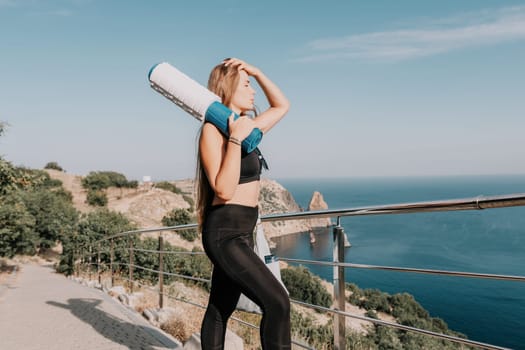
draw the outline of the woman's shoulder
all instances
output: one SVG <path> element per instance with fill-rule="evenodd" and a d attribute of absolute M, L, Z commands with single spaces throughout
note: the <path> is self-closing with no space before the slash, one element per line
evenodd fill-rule
<path fill-rule="evenodd" d="M 202 132 L 213 133 L 217 133 L 221 135 L 222 135 L 219 129 L 212 123 L 208 122 L 204 122 L 204 123 L 202 126 Z"/>
<path fill-rule="evenodd" d="M 214 140 L 221 141 L 225 140 L 223 135 L 217 127 L 211 123 L 207 122 L 205 122 L 202 127 L 202 132 L 201 137 L 205 137 L 203 138 Z"/>

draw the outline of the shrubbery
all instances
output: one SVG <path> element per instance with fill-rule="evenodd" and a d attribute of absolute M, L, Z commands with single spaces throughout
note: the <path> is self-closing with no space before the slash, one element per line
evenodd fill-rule
<path fill-rule="evenodd" d="M 129 182 L 125 176 L 117 172 L 109 171 L 99 171 L 97 172 L 90 172 L 87 176 L 82 179 L 82 186 L 86 189 L 96 190 L 100 190 L 105 189 L 110 187 L 127 188 L 135 188 L 138 186 L 138 182 L 134 180 Z"/>
<path fill-rule="evenodd" d="M 162 218 L 162 224 L 165 226 L 173 226 L 189 224 L 196 222 L 194 218 L 188 210 L 180 208 L 171 211 Z M 196 229 L 187 229 L 183 230 L 175 231 L 183 238 L 191 242 L 195 240 L 198 237 L 198 233 Z"/>
<path fill-rule="evenodd" d="M 19 194 L 10 194 L 1 198 L 3 203 L 0 207 L 0 256 L 12 257 L 17 254 L 21 254 L 32 255 L 36 253 L 38 242 L 38 236 L 35 230 L 36 220 L 27 209 L 24 202 Z"/>
<path fill-rule="evenodd" d="M 398 323 L 404 325 L 460 337 L 465 337 L 463 334 L 449 330 L 447 325 L 442 319 L 430 317 L 429 313 L 415 300 L 413 296 L 407 293 L 400 293 L 392 295 L 380 291 L 376 289 L 360 289 L 354 284 L 347 284 L 346 288 L 352 292 L 348 299 L 350 303 L 366 309 L 366 316 L 373 318 L 377 318 L 377 312 L 381 311 L 395 317 Z M 383 326 L 375 326 L 375 332 L 370 332 L 368 338 L 372 339 L 379 349 L 446 349 L 469 348 L 464 346 L 415 333 L 398 330 Z"/>
<path fill-rule="evenodd" d="M 182 191 L 173 184 L 167 181 L 163 181 L 161 182 L 155 183 L 155 187 L 158 188 L 173 192 L 174 193 L 178 194 L 182 194 Z"/>
<path fill-rule="evenodd" d="M 129 182 L 125 176 L 126 175 L 111 171 L 102 171 L 98 172 L 91 172 L 82 179 L 82 186 L 89 191 L 87 193 L 86 203 L 93 206 L 104 206 L 107 204 L 108 200 L 104 190 L 110 187 L 125 188 L 135 188 L 138 186 L 138 182 L 134 180 Z"/>
<path fill-rule="evenodd" d="M 136 229 L 136 226 L 131 223 L 123 214 L 109 210 L 105 208 L 101 208 L 87 214 L 82 215 L 79 221 L 78 229 L 70 235 L 63 237 L 63 253 L 57 270 L 62 273 L 70 274 L 73 272 L 74 262 L 77 256 L 88 253 L 82 249 L 105 237 L 118 233 Z M 128 252 L 129 242 L 131 239 L 135 244 L 138 240 L 136 237 L 132 236 L 116 240 L 114 248 L 115 256 L 115 261 L 126 262 L 129 256 Z M 101 261 L 107 265 L 109 264 L 110 260 L 108 249 L 102 249 Z"/>
<path fill-rule="evenodd" d="M 63 172 L 65 170 L 56 162 L 48 162 L 44 167 L 44 169 L 49 169 L 61 171 Z"/>
<path fill-rule="evenodd" d="M 9 163 L 0 158 L 0 168 L 5 176 L 1 176 L 0 199 L 3 203 L 0 207 L 0 234 L 3 238 L 0 242 L 0 256 L 12 257 L 16 254 L 35 254 L 44 249 L 52 247 L 66 235 L 75 230 L 78 218 L 78 212 L 73 207 L 71 194 L 63 189 L 60 181 L 51 179 L 47 173 L 41 170 L 33 170 L 20 167 L 14 167 Z"/>
<path fill-rule="evenodd" d="M 321 279 L 317 276 L 312 274 L 308 269 L 302 266 L 297 267 L 291 267 L 281 270 L 281 275 L 283 283 L 285 284 L 290 294 L 290 297 L 304 302 L 325 307 L 330 307 L 332 304 L 332 297 L 321 283 Z"/>
<path fill-rule="evenodd" d="M 331 319 L 326 325 L 321 326 L 316 324 L 313 318 L 305 316 L 298 312 L 292 309 L 291 314 L 291 325 L 293 338 L 300 339 L 307 342 L 312 347 L 316 349 L 332 349 L 333 339 L 333 327 Z"/>
<path fill-rule="evenodd" d="M 108 201 L 108 200 L 107 196 L 105 192 L 101 190 L 93 190 L 91 189 L 87 191 L 86 203 L 92 206 L 97 206 L 102 207 L 107 205 Z"/>
<path fill-rule="evenodd" d="M 163 251 L 168 252 L 163 254 L 163 261 L 164 271 L 187 276 L 209 279 L 211 272 L 211 264 L 205 255 L 200 255 L 178 254 L 175 252 L 187 252 L 187 250 L 179 247 L 175 247 L 165 242 Z M 135 264 L 139 266 L 147 267 L 148 269 L 159 270 L 159 255 L 146 252 L 136 251 L 134 257 Z M 158 273 L 146 270 L 136 269 L 135 272 L 138 278 L 154 284 L 158 282 Z M 146 250 L 158 250 L 158 240 L 153 238 L 146 238 L 136 243 L 136 248 Z M 164 282 L 168 284 L 174 281 L 176 277 L 168 275 L 164 275 Z M 191 282 L 199 285 L 209 291 L 209 284 L 202 282 Z"/>

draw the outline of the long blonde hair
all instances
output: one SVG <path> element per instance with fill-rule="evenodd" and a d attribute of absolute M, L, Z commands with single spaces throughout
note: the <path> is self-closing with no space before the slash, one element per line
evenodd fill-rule
<path fill-rule="evenodd" d="M 220 63 L 211 70 L 208 82 L 208 89 L 220 97 L 222 102 L 225 106 L 229 106 L 239 81 L 239 72 L 237 68 L 230 65 L 228 66 L 224 65 L 224 63 Z M 201 151 L 199 146 L 196 175 L 197 193 L 197 203 L 196 208 L 199 227 L 202 225 L 204 218 L 206 208 L 210 205 L 213 200 L 214 194 L 213 190 L 210 184 L 202 164 Z M 200 140 L 202 130 L 202 126 L 198 135 L 198 140 Z"/>

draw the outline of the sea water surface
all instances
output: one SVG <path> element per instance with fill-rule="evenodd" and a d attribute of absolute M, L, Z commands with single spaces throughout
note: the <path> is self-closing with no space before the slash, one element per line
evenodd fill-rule
<path fill-rule="evenodd" d="M 525 276 L 525 206 L 484 210 L 347 217 L 340 220 L 352 246 L 345 250 L 346 262 L 378 265 Z M 363 288 L 374 288 L 390 293 L 409 292 L 434 317 L 442 318 L 452 330 L 464 333 L 471 339 L 516 349 L 525 349 L 525 282 L 492 280 L 358 269 L 346 269 L 345 279 Z M 525 193 L 525 176 L 472 176 L 326 179 L 276 179 L 290 192 L 301 207 L 306 208 L 314 191 L 321 191 L 330 209 L 352 208 L 375 205 L 467 198 L 495 195 Z M 311 245 L 308 232 L 278 238 L 275 254 L 281 257 L 322 260 L 332 260 L 332 235 L 329 229 L 315 233 L 316 242 Z M 311 265 L 309 269 L 322 278 L 331 281 L 333 274 L 332 269 Z"/>

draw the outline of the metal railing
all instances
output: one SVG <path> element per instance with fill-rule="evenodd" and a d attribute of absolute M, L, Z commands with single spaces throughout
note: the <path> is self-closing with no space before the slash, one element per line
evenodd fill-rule
<path fill-rule="evenodd" d="M 291 299 L 292 303 L 327 312 L 332 313 L 334 318 L 334 349 L 341 350 L 346 349 L 345 324 L 345 318 L 349 317 L 372 323 L 418 333 L 461 344 L 487 349 L 508 349 L 503 347 L 399 324 L 346 312 L 345 307 L 345 268 L 353 268 L 368 269 L 473 278 L 506 280 L 520 282 L 525 282 L 525 276 L 518 276 L 413 268 L 345 263 L 345 235 L 341 222 L 342 217 L 370 215 L 377 215 L 488 209 L 518 206 L 525 206 L 525 194 L 512 194 L 496 196 L 480 196 L 472 198 L 395 204 L 340 209 L 264 215 L 260 218 L 262 222 L 293 220 L 301 220 L 317 218 L 336 218 L 336 223 L 333 228 L 333 258 L 332 262 L 298 259 L 280 258 L 280 260 L 287 262 L 333 266 L 333 277 L 335 308 L 330 308 L 309 304 Z M 109 242 L 111 284 L 114 284 L 114 273 L 116 264 L 114 260 L 114 243 L 116 239 L 146 233 L 158 232 L 158 250 L 138 249 L 134 247 L 131 239 L 128 247 L 129 257 L 129 264 L 120 264 L 128 267 L 129 275 L 127 279 L 129 290 L 133 292 L 135 268 L 158 274 L 158 283 L 159 305 L 161 309 L 164 305 L 164 296 L 169 296 L 164 291 L 164 276 L 172 276 L 196 281 L 210 283 L 209 279 L 198 278 L 164 271 L 163 261 L 165 254 L 189 254 L 193 255 L 204 254 L 203 252 L 177 252 L 164 250 L 164 242 L 163 231 L 179 231 L 198 228 L 196 224 L 167 227 L 135 230 L 115 234 L 96 242 L 91 247 L 83 247 L 90 252 L 77 255 L 77 262 L 91 266 L 96 265 L 99 282 L 101 282 L 101 254 L 109 252 L 101 249 L 103 243 Z M 158 254 L 159 269 L 156 270 L 134 264 L 134 252 Z M 207 307 L 185 300 L 173 298 L 201 308 Z M 257 326 L 236 318 L 232 318 L 245 325 L 256 328 Z M 312 348 L 307 345 L 294 341 L 296 345 L 309 349 Z M 96 254 L 98 260 L 93 264 L 93 258 Z"/>

